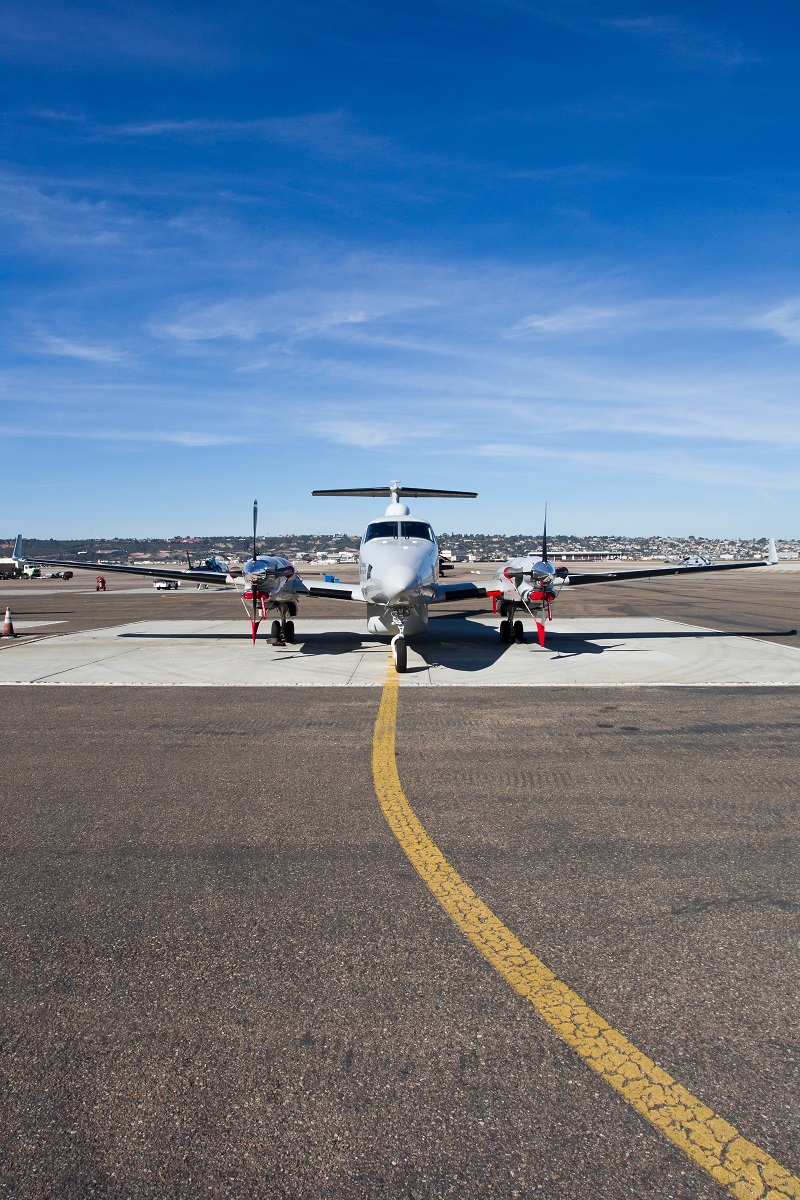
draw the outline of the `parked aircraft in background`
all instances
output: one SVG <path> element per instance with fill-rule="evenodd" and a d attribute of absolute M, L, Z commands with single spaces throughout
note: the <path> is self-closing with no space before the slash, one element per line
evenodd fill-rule
<path fill-rule="evenodd" d="M 22 553 L 22 535 L 18 533 L 11 556 L 7 558 L 0 558 L 0 578 L 20 578 L 24 572 L 25 563 Z"/>

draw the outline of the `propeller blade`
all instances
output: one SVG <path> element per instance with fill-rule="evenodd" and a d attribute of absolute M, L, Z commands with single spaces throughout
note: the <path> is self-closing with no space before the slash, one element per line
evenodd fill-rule
<path fill-rule="evenodd" d="M 256 498 L 253 504 L 253 559 L 256 559 L 257 555 L 257 529 L 258 507 L 258 502 Z"/>
<path fill-rule="evenodd" d="M 547 537 L 547 503 L 545 504 L 542 546 L 542 562 L 548 562 Z"/>

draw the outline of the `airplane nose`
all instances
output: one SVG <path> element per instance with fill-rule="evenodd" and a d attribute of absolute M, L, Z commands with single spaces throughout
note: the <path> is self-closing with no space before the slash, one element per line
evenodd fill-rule
<path fill-rule="evenodd" d="M 412 567 L 404 564 L 399 564 L 389 569 L 383 579 L 383 588 L 388 602 L 401 599 L 405 594 L 418 583 L 418 576 Z"/>

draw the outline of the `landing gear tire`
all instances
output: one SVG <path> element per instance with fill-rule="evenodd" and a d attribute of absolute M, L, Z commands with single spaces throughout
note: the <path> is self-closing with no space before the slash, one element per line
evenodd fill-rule
<path fill-rule="evenodd" d="M 295 629 L 293 621 L 288 620 L 284 623 L 283 630 L 283 634 L 284 640 L 288 643 L 294 643 Z"/>
<path fill-rule="evenodd" d="M 271 639 L 280 639 L 281 635 L 281 624 L 278 620 L 274 620 L 271 624 Z"/>
<path fill-rule="evenodd" d="M 399 673 L 405 673 L 407 669 L 407 645 L 404 637 L 400 636 L 393 640 L 392 649 L 394 660 L 395 670 Z"/>
<path fill-rule="evenodd" d="M 513 623 L 513 635 L 515 640 L 524 644 L 525 640 L 524 629 L 522 621 L 518 620 Z"/>
<path fill-rule="evenodd" d="M 501 643 L 509 643 L 512 637 L 511 626 L 511 622 L 505 619 L 500 622 L 499 633 Z"/>

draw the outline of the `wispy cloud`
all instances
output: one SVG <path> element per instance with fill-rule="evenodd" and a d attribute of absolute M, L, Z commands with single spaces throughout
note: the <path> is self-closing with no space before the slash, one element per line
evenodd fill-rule
<path fill-rule="evenodd" d="M 586 470 L 615 473 L 622 477 L 631 473 L 631 457 L 623 450 L 583 449 L 555 444 L 551 446 L 529 443 L 485 443 L 478 451 L 484 457 L 507 463 L 524 463 L 543 458 Z M 741 467 L 738 463 L 712 460 L 691 450 L 685 450 L 678 454 L 670 450 L 645 450 L 637 453 L 637 471 L 683 484 L 696 484 L 699 477 L 716 486 L 741 487 L 743 482 Z M 800 492 L 800 476 L 789 474 L 780 476 L 762 467 L 755 467 L 747 473 L 747 487 L 754 491 Z"/>
<path fill-rule="evenodd" d="M 800 300 L 793 299 L 782 305 L 753 318 L 751 323 L 754 328 L 761 329 L 775 334 L 790 343 L 800 343 Z"/>
<path fill-rule="evenodd" d="M 316 435 L 339 445 L 350 446 L 366 449 L 394 445 L 404 439 L 402 427 L 379 420 L 362 420 L 335 419 L 324 421 L 314 421 L 310 427 Z"/>
<path fill-rule="evenodd" d="M 532 314 L 524 318 L 511 328 L 511 333 L 520 333 L 531 331 L 543 333 L 570 334 L 605 328 L 614 325 L 618 325 L 633 314 L 633 310 L 629 308 L 608 308 L 577 304 L 548 314 Z"/>
<path fill-rule="evenodd" d="M 73 189 L 63 180 L 46 185 L 8 174 L 0 174 L 0 220 L 13 227 L 17 238 L 24 236 L 28 241 L 61 254 L 73 250 L 106 252 L 124 246 L 130 248 L 135 230 L 140 232 L 141 224 L 136 218 L 114 206 L 105 199 L 96 199 L 86 196 L 81 188 Z"/>
<path fill-rule="evenodd" d="M 384 156 L 391 150 L 391 144 L 387 138 L 360 130 L 342 109 L 331 111 L 297 115 L 264 117 L 239 121 L 217 118 L 165 119 L 92 128 L 92 137 L 106 137 L 219 140 L 259 140 L 305 148 L 324 158 L 345 159 Z"/>
<path fill-rule="evenodd" d="M 244 436 L 212 432 L 206 433 L 194 430 L 172 431 L 135 430 L 118 427 L 95 427 L 88 425 L 77 428 L 64 427 L 54 428 L 34 428 L 21 425 L 8 424 L 0 427 L 1 435 L 11 438 L 39 438 L 78 441 L 106 442 L 118 444 L 162 444 L 196 448 L 243 445 L 248 439 Z"/>
<path fill-rule="evenodd" d="M 76 359 L 88 362 L 103 363 L 117 363 L 123 361 L 127 355 L 122 351 L 109 346 L 82 344 L 65 338 L 48 335 L 42 335 L 39 340 L 39 344 L 45 353 L 58 356 Z"/>
<path fill-rule="evenodd" d="M 712 64 L 727 68 L 738 66 L 744 63 L 758 61 L 753 55 L 745 52 L 740 42 L 711 27 L 706 27 L 678 18 L 671 14 L 652 15 L 608 19 L 608 25 L 624 33 L 654 40 L 662 45 L 672 54 L 690 63 L 699 64 Z"/>
<path fill-rule="evenodd" d="M 156 336 L 187 342 L 200 342 L 227 339 L 250 342 L 264 336 L 281 338 L 285 350 L 294 342 L 324 335 L 334 335 L 349 326 L 361 326 L 388 316 L 417 311 L 430 305 L 431 301 L 421 293 L 408 295 L 397 289 L 343 288 L 338 291 L 311 286 L 245 299 L 234 299 L 187 310 L 176 320 L 151 324 L 151 332 Z"/>

